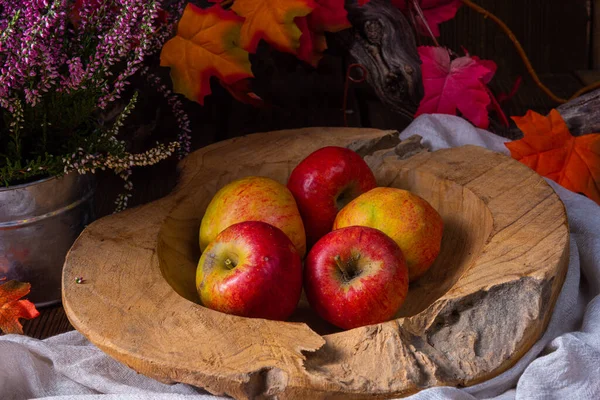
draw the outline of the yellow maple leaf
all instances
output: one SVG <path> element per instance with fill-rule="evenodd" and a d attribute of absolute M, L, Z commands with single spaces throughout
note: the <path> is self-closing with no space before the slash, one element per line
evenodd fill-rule
<path fill-rule="evenodd" d="M 240 47 L 240 32 L 244 19 L 218 5 L 206 9 L 202 9 L 192 4 L 188 4 L 178 25 L 177 35 L 164 45 L 161 52 L 161 66 L 167 66 L 171 68 L 171 76 L 175 92 L 183 94 L 188 98 L 202 104 L 205 96 L 211 93 L 210 86 L 210 78 L 216 75 L 225 85 L 231 85 L 240 80 L 253 77 L 248 52 Z"/>
<path fill-rule="evenodd" d="M 241 32 L 241 47 L 251 52 L 255 52 L 259 42 L 263 39 L 278 50 L 294 54 L 300 43 L 301 31 L 293 20 L 297 17 L 302 17 L 307 15 L 315 9 L 316 5 L 313 0 L 235 0 L 232 6 L 232 10 L 245 19 Z"/>

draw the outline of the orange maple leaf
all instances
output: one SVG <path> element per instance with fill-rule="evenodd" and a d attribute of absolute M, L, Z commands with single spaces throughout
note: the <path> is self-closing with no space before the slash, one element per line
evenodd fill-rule
<path fill-rule="evenodd" d="M 28 294 L 30 290 L 30 284 L 12 280 L 0 285 L 0 330 L 6 334 L 23 334 L 23 330 L 19 318 L 31 319 L 36 318 L 39 314 L 34 304 L 27 300 L 18 300 L 22 297 Z"/>
<path fill-rule="evenodd" d="M 263 39 L 278 50 L 294 54 L 300 43 L 301 31 L 293 20 L 297 17 L 306 16 L 314 10 L 316 6 L 313 0 L 235 0 L 231 9 L 241 16 L 245 18 L 241 31 L 241 47 L 252 53 L 256 52 L 259 41 Z"/>
<path fill-rule="evenodd" d="M 506 143 L 507 148 L 511 151 L 511 156 L 533 169 L 541 175 L 553 180 L 572 191 L 585 194 L 600 205 L 600 134 L 592 134 L 576 137 L 572 135 L 558 111 L 552 110 L 547 118 L 530 110 L 524 117 L 512 117 L 524 135 L 524 139 Z"/>
<path fill-rule="evenodd" d="M 253 77 L 248 52 L 240 47 L 240 32 L 244 19 L 218 5 L 206 9 L 202 9 L 192 4 L 188 4 L 178 24 L 177 35 L 164 45 L 161 52 L 161 66 L 171 67 L 171 76 L 175 92 L 183 94 L 188 98 L 203 105 L 205 96 L 211 94 L 210 83 L 210 78 L 214 76 L 219 78 L 225 85 L 231 85 L 240 80 Z"/>

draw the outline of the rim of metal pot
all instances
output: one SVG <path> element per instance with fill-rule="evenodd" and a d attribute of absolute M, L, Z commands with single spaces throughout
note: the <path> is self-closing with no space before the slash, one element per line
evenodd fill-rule
<path fill-rule="evenodd" d="M 53 176 L 37 180 L 32 182 L 20 184 L 18 185 L 12 185 L 7 187 L 5 186 L 0 186 L 0 192 L 18 189 L 27 187 L 34 186 L 44 183 L 45 183 L 51 180 L 66 176 L 65 174 L 58 176 Z"/>

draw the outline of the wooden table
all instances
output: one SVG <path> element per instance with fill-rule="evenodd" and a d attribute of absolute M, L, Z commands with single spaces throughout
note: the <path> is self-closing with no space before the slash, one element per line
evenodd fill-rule
<path fill-rule="evenodd" d="M 174 186 L 177 178 L 176 160 L 170 160 L 152 167 L 136 170 L 133 176 L 135 190 L 129 206 L 135 206 L 155 200 L 168 194 Z M 354 95 L 349 102 L 349 108 L 356 109 L 349 121 L 351 126 L 373 127 L 383 129 L 404 129 L 409 121 L 388 111 L 363 87 L 355 87 Z M 292 119 L 291 126 L 282 125 L 281 119 L 277 120 L 273 119 L 272 126 L 267 126 L 263 117 L 258 122 L 245 117 L 243 130 L 236 119 L 223 114 L 224 124 L 196 127 L 194 131 L 202 131 L 202 137 L 196 138 L 193 147 L 197 149 L 211 142 L 253 132 L 297 127 L 299 123 L 311 123 L 313 118 L 308 116 Z M 25 334 L 32 337 L 42 339 L 72 330 L 61 304 L 40 309 L 40 316 L 33 320 L 23 322 Z M 505 107 L 507 115 L 523 115 L 529 108 L 546 114 L 554 105 L 527 77 L 518 93 Z M 596 73 L 591 78 L 589 73 L 557 74 L 543 76 L 542 80 L 560 96 L 569 96 L 585 83 L 600 78 Z M 97 217 L 105 216 L 112 212 L 114 198 L 122 187 L 120 180 L 109 174 L 100 174 L 96 201 Z M 331 119 L 330 123 L 321 120 L 325 113 L 315 122 L 323 125 L 340 126 L 340 109 L 330 109 Z M 496 81 L 494 85 L 497 92 L 508 92 L 512 84 L 511 80 Z M 228 114 L 244 114 L 239 105 L 233 102 Z"/>

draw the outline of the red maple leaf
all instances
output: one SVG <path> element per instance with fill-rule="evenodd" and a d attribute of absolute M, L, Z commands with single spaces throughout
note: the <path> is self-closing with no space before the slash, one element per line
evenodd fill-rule
<path fill-rule="evenodd" d="M 243 103 L 252 105 L 256 107 L 260 107 L 264 105 L 264 100 L 252 91 L 252 85 L 250 79 L 243 79 L 235 82 L 229 85 L 222 82 L 221 83 L 226 90 L 237 100 Z"/>
<path fill-rule="evenodd" d="M 39 314 L 33 303 L 27 300 L 18 300 L 22 297 L 28 294 L 30 290 L 30 284 L 12 280 L 0 285 L 0 330 L 6 334 L 23 334 L 22 324 L 19 321 L 20 318 L 31 319 L 36 318 Z"/>
<path fill-rule="evenodd" d="M 488 61 L 484 62 L 476 57 L 463 56 L 452 60 L 448 51 L 444 48 L 421 46 L 418 50 L 422 63 L 422 75 L 425 94 L 417 111 L 416 116 L 429 113 L 437 113 L 457 115 L 457 110 L 467 119 L 477 126 L 484 129 L 489 126 L 489 120 L 487 108 L 490 103 L 490 98 L 485 83 L 491 79 L 495 70 L 495 65 Z"/>
<path fill-rule="evenodd" d="M 316 6 L 314 10 L 306 16 L 296 18 L 295 23 L 302 33 L 296 54 L 299 59 L 312 65 L 316 66 L 322 57 L 324 52 L 327 48 L 327 44 L 325 36 L 325 32 L 338 32 L 351 26 L 347 18 L 347 13 L 344 0 L 314 0 Z"/>
<path fill-rule="evenodd" d="M 326 38 L 323 32 L 318 32 L 311 29 L 307 17 L 296 17 L 295 22 L 302 33 L 299 40 L 299 46 L 296 52 L 297 58 L 316 67 L 323 56 L 323 53 L 327 48 Z"/>
<path fill-rule="evenodd" d="M 310 28 L 316 31 L 338 32 L 351 26 L 347 18 L 347 13 L 344 0 L 314 0 L 316 7 L 307 17 Z"/>
<path fill-rule="evenodd" d="M 428 25 L 435 37 L 440 36 L 439 25 L 440 23 L 448 21 L 455 17 L 457 11 L 461 5 L 461 0 L 420 0 L 419 3 Z M 412 0 L 392 0 L 392 4 L 399 8 L 402 11 L 406 13 L 410 12 L 408 3 Z M 429 34 L 427 29 L 424 25 L 422 21 L 417 18 L 419 22 L 417 29 L 423 35 L 428 36 Z"/>

